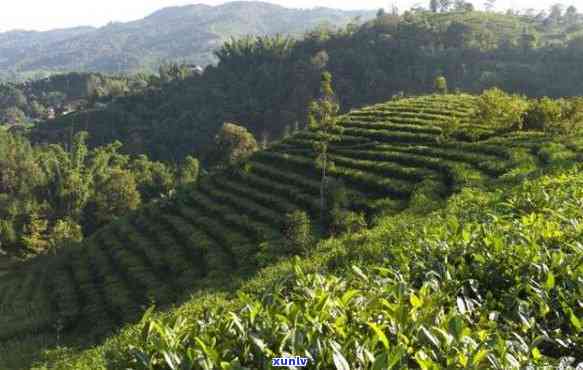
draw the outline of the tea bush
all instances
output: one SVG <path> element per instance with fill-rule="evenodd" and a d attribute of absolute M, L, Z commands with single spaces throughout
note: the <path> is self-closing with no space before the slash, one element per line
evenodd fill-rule
<path fill-rule="evenodd" d="M 312 241 L 312 236 L 311 223 L 309 217 L 305 211 L 297 210 L 288 214 L 287 213 L 283 232 L 286 246 L 289 252 L 296 253 L 301 253 L 307 250 L 307 248 Z"/>
<path fill-rule="evenodd" d="M 524 117 L 529 106 L 528 101 L 523 97 L 515 95 L 510 95 L 497 88 L 493 88 L 485 91 L 477 100 L 477 118 L 479 122 L 501 130 L 522 129 Z"/>
<path fill-rule="evenodd" d="M 561 120 L 563 116 L 564 102 L 559 100 L 554 100 L 544 97 L 546 98 L 538 99 L 531 103 L 525 117 L 524 126 L 525 129 L 530 129 L 547 130 L 554 124 L 558 124 Z"/>
<path fill-rule="evenodd" d="M 0 318 L 0 335 L 10 340 L 4 348 L 13 348 L 11 338 L 31 334 L 52 334 L 57 323 L 57 345 L 94 344 L 125 324 L 130 326 L 93 351 L 51 351 L 42 366 L 59 369 L 180 368 L 265 368 L 272 354 L 305 355 L 319 361 L 314 368 L 361 368 L 416 367 L 435 368 L 476 367 L 507 368 L 545 364 L 557 365 L 566 355 L 579 359 L 581 310 L 580 267 L 580 169 L 570 170 L 583 152 L 579 138 L 536 131 L 515 131 L 499 135 L 514 128 L 475 121 L 476 97 L 436 95 L 381 104 L 353 112 L 341 119 L 340 140 L 330 145 L 331 168 L 326 211 L 320 207 L 320 173 L 314 163 L 311 131 L 304 131 L 249 157 L 242 163 L 215 170 L 201 180 L 139 210 L 99 232 L 91 241 L 72 248 L 50 265 L 39 264 L 29 272 L 0 282 L 0 305 L 11 304 Z M 171 308 L 168 314 L 150 312 L 139 326 L 134 323 L 153 299 L 162 311 Z M 21 366 L 2 360 L 11 355 L 0 349 L 0 368 L 26 368 L 39 352 Z M 359 305 L 342 297 L 354 289 Z M 330 230 L 334 238 L 315 243 Z M 36 270 L 47 284 L 35 284 Z M 292 266 L 290 255 L 301 256 Z M 177 308 L 168 305 L 188 301 Z M 35 310 L 26 311 L 28 301 Z"/>
<path fill-rule="evenodd" d="M 348 233 L 352 234 L 360 232 L 367 228 L 367 223 L 365 215 L 361 212 L 356 212 L 342 209 L 338 208 L 334 208 L 331 212 L 331 221 L 330 230 L 332 235 L 339 235 L 344 233 Z"/>
<path fill-rule="evenodd" d="M 229 305 L 192 305 L 197 314 L 155 315 L 149 311 L 139 325 L 132 327 L 97 352 L 91 351 L 69 363 L 84 369 L 95 355 L 107 369 L 207 369 L 268 368 L 272 357 L 290 355 L 306 356 L 314 369 L 465 368 L 505 369 L 562 365 L 567 368 L 583 361 L 583 308 L 580 304 L 583 294 L 583 213 L 583 174 L 579 166 L 526 181 L 510 191 L 488 193 L 468 188 L 452 198 L 447 208 L 425 217 L 407 214 L 384 219 L 379 226 L 363 234 L 325 242 L 319 247 L 320 258 L 296 259 L 294 270 L 267 278 L 265 274 L 241 290 Z M 336 266 L 331 270 L 322 269 L 322 265 Z"/>

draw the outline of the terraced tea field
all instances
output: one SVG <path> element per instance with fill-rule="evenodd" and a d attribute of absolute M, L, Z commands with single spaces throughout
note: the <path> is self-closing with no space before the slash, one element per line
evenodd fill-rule
<path fill-rule="evenodd" d="M 0 342 L 27 335 L 52 335 L 56 332 L 74 336 L 106 334 L 126 323 L 135 321 L 152 302 L 162 306 L 175 303 L 197 288 L 197 284 L 206 278 L 255 269 L 260 244 L 280 241 L 285 214 L 298 208 L 305 210 L 315 219 L 319 216 L 319 173 L 314 164 L 312 148 L 313 133 L 302 131 L 251 158 L 240 171 L 220 174 L 206 178 L 195 188 L 182 191 L 175 200 L 150 205 L 101 230 L 80 247 L 67 250 L 57 256 L 21 267 L 19 271 L 5 276 L 0 281 Z M 342 117 L 341 141 L 334 143 L 331 153 L 334 164 L 331 175 L 345 184 L 356 209 L 363 210 L 371 216 L 379 212 L 398 212 L 423 199 L 443 200 L 467 184 L 478 185 L 497 180 L 517 167 L 537 165 L 537 149 L 547 140 L 543 134 L 518 134 L 496 137 L 492 131 L 473 121 L 473 96 L 432 96 L 395 101 L 352 112 Z M 475 134 L 473 143 L 464 133 L 467 127 Z M 454 124 L 458 129 L 452 133 L 447 128 Z"/>

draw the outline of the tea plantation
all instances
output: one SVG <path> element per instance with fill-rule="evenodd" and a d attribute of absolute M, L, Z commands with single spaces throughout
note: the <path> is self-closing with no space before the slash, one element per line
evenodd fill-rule
<path fill-rule="evenodd" d="M 272 356 L 306 356 L 314 369 L 454 368 L 518 368 L 583 362 L 583 147 L 581 137 L 533 131 L 510 131 L 502 133 L 476 120 L 475 97 L 468 95 L 436 95 L 397 100 L 353 111 L 341 118 L 340 138 L 330 149 L 334 182 L 345 191 L 351 211 L 364 213 L 370 229 L 343 235 L 331 235 L 316 221 L 320 216 L 320 178 L 312 147 L 314 133 L 305 129 L 259 152 L 243 163 L 202 179 L 193 189 L 179 189 L 174 197 L 151 204 L 104 228 L 82 245 L 30 263 L 0 280 L 0 369 L 23 368 L 40 358 L 33 349 L 42 345 L 55 348 L 44 354 L 35 368 L 80 369 L 269 369 Z M 294 259 L 282 242 L 286 214 L 298 209 L 306 211 L 312 220 L 315 241 L 309 250 Z M 106 343 L 92 349 L 86 348 L 107 337 Z M 165 313 L 148 310 L 153 305 Z"/>

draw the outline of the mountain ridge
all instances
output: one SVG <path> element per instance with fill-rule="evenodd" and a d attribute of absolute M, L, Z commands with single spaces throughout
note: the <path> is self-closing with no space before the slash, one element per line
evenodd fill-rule
<path fill-rule="evenodd" d="M 141 19 L 128 22 L 112 22 L 99 28 L 83 26 L 45 31 L 29 31 L 17 30 L 0 33 L 0 78 L 11 80 L 34 78 L 41 78 L 53 73 L 72 71 L 115 73 L 131 73 L 156 70 L 157 66 L 166 61 L 183 61 L 204 65 L 212 64 L 216 61 L 212 51 L 229 38 L 250 34 L 257 35 L 291 34 L 299 35 L 323 23 L 341 27 L 359 17 L 366 20 L 374 17 L 375 11 L 346 11 L 328 8 L 300 9 L 288 8 L 270 3 L 254 2 L 232 2 L 216 6 L 197 4 L 160 9 Z"/>

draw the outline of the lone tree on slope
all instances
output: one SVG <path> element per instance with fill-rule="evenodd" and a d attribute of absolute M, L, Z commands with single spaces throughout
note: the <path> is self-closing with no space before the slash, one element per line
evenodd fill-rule
<path fill-rule="evenodd" d="M 448 85 L 447 80 L 444 76 L 440 75 L 435 79 L 434 86 L 436 92 L 440 94 L 447 94 L 448 92 Z"/>
<path fill-rule="evenodd" d="M 340 109 L 334 92 L 332 86 L 332 75 L 328 72 L 324 72 L 322 76 L 319 99 L 312 101 L 309 107 L 308 124 L 310 129 L 315 132 L 314 150 L 316 154 L 316 164 L 321 170 L 320 201 L 322 219 L 324 218 L 326 207 L 326 196 L 327 172 L 333 164 L 328 157 L 328 153 L 329 147 L 332 142 L 340 140 L 340 133 L 341 129 L 338 125 L 338 114 Z"/>
<path fill-rule="evenodd" d="M 438 0 L 430 0 L 430 9 L 433 13 L 437 13 L 439 9 L 440 5 Z"/>

